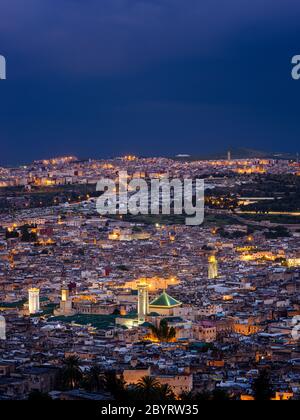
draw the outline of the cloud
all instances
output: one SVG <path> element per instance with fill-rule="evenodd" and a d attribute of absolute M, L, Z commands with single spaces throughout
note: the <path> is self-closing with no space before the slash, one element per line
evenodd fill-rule
<path fill-rule="evenodd" d="M 0 39 L 2 40 L 0 47 L 17 62 L 24 73 L 48 71 L 54 74 L 93 76 L 103 76 L 136 72 L 167 57 L 171 60 L 176 57 L 183 57 L 197 54 L 212 55 L 217 54 L 230 43 L 233 38 L 252 25 L 268 23 L 274 21 L 279 24 L 295 15 L 300 9 L 298 0 L 286 0 L 283 5 L 281 0 L 200 0 L 61 0 L 57 1 L 49 0 L 2 0 L 1 9 Z"/>

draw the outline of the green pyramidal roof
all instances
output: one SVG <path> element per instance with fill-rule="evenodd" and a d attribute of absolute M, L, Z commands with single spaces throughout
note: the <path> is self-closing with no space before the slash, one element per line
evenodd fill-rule
<path fill-rule="evenodd" d="M 165 292 L 163 292 L 159 297 L 155 299 L 150 303 L 150 307 L 165 307 L 169 308 L 179 306 L 181 305 L 181 302 L 178 301 L 170 296 Z"/>

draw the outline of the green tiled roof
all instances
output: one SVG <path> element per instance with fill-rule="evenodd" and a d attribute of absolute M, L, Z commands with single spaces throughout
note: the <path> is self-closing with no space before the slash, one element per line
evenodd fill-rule
<path fill-rule="evenodd" d="M 159 297 L 155 299 L 150 303 L 150 307 L 167 307 L 167 308 L 179 306 L 181 305 L 181 302 L 178 301 L 170 296 L 165 292 L 163 292 Z"/>

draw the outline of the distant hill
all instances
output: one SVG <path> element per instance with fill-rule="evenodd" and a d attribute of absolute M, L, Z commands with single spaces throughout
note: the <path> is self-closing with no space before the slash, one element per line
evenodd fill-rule
<path fill-rule="evenodd" d="M 253 159 L 257 158 L 264 159 L 262 158 L 275 159 L 296 159 L 296 155 L 289 153 L 274 153 L 261 151 L 253 149 L 243 148 L 233 148 L 228 150 L 230 150 L 232 159 Z M 173 159 L 178 160 L 192 161 L 199 160 L 218 160 L 227 159 L 228 151 L 224 151 L 222 152 L 210 153 L 199 155 L 188 155 L 182 154 L 183 155 L 178 155 Z"/>

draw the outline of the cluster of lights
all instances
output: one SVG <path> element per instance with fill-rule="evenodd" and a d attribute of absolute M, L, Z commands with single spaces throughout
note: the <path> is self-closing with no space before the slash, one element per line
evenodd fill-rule
<path fill-rule="evenodd" d="M 43 164 L 47 166 L 47 165 L 51 165 L 64 164 L 77 160 L 77 158 L 73 156 L 66 156 L 68 157 L 63 157 L 55 158 L 47 160 L 43 160 L 42 163 Z"/>
<path fill-rule="evenodd" d="M 266 170 L 264 168 L 260 166 L 255 166 L 257 167 L 253 167 L 247 168 L 248 167 L 233 169 L 233 173 L 234 172 L 241 175 L 261 174 L 265 174 L 266 172 Z"/>
<path fill-rule="evenodd" d="M 248 254 L 244 254 L 240 256 L 241 261 L 254 261 L 263 260 L 275 262 L 277 259 L 284 258 L 284 254 L 280 254 L 274 255 L 273 253 L 269 252 L 255 252 L 257 253 Z"/>
<path fill-rule="evenodd" d="M 48 246 L 56 244 L 54 243 L 56 242 L 51 239 L 46 239 L 48 240 L 40 240 L 37 242 L 35 243 L 39 246 Z"/>
<path fill-rule="evenodd" d="M 123 160 L 128 161 L 134 161 L 138 159 L 136 156 L 132 155 L 127 155 L 123 157 Z"/>

